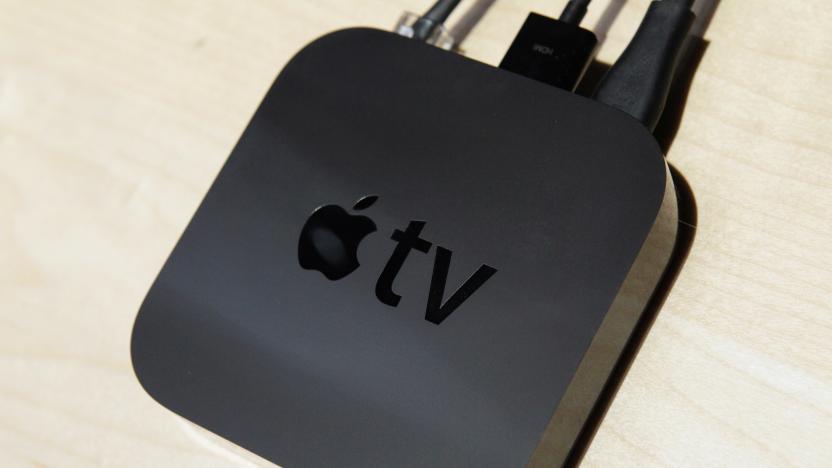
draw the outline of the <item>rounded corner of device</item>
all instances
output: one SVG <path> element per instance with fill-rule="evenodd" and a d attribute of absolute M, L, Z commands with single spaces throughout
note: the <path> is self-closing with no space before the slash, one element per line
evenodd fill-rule
<path fill-rule="evenodd" d="M 394 33 L 375 28 L 362 26 L 356 27 L 348 27 L 329 32 L 320 36 L 308 43 L 294 55 L 290 62 L 293 62 L 320 48 L 324 48 L 333 45 L 338 45 L 347 44 L 354 41 L 365 41 L 369 38 L 374 37 L 380 37 L 399 36 Z"/>
<path fill-rule="evenodd" d="M 678 207 L 675 187 L 669 166 L 663 157 L 655 164 L 656 170 L 654 183 L 650 184 L 650 225 L 645 234 L 642 249 L 654 250 L 654 255 L 664 259 L 660 264 L 669 261 L 672 250 L 675 243 L 678 220 Z"/>
<path fill-rule="evenodd" d="M 660 201 L 655 205 L 654 212 L 656 223 L 663 219 L 662 218 L 675 224 L 678 220 L 676 189 L 669 165 L 662 156 L 658 162 L 656 170 L 660 173 L 656 177 L 661 179 L 656 185 L 656 196 Z"/>
<path fill-rule="evenodd" d="M 131 357 L 133 373 L 140 386 L 151 399 L 162 406 L 172 411 L 173 411 L 162 397 L 160 392 L 150 383 L 151 381 L 143 376 L 145 371 L 141 370 L 139 366 L 136 365 L 135 358 Z"/>
<path fill-rule="evenodd" d="M 382 35 L 389 35 L 393 34 L 388 31 L 384 31 L 376 28 L 364 26 L 357 26 L 338 29 L 327 33 L 319 37 L 308 44 L 307 47 L 314 44 L 334 40 L 340 41 L 343 40 L 350 40 L 358 37 Z"/>
<path fill-rule="evenodd" d="M 665 161 L 663 156 L 659 152 L 660 158 L 656 163 L 657 181 L 655 188 L 657 201 L 654 207 L 654 215 L 657 221 L 664 215 L 670 217 L 674 223 L 677 221 L 677 207 L 675 187 L 669 164 Z"/>
<path fill-rule="evenodd" d="M 144 336 L 140 329 L 140 324 L 145 314 L 144 305 L 140 307 L 135 319 L 131 332 L 129 351 L 130 355 L 131 366 L 134 376 L 146 393 L 158 401 L 154 394 L 155 393 L 149 380 L 146 376 L 147 369 L 143 362 L 144 358 L 140 357 L 142 353 Z"/>
<path fill-rule="evenodd" d="M 165 407 L 172 410 L 168 404 L 164 400 L 162 393 L 156 384 L 158 380 L 152 377 L 152 363 L 145 355 L 147 347 L 146 341 L 148 336 L 143 331 L 142 322 L 147 319 L 149 313 L 147 299 L 151 295 L 148 293 L 135 318 L 131 332 L 129 349 L 131 366 L 133 373 L 142 389 L 155 401 Z"/>
<path fill-rule="evenodd" d="M 640 123 L 628 115 L 621 113 L 629 125 L 623 123 L 621 128 L 626 128 L 640 141 L 639 146 L 644 149 L 643 153 L 645 161 L 644 179 L 637 181 L 641 186 L 650 189 L 650 198 L 654 201 L 651 205 L 651 212 L 656 222 L 669 212 L 675 223 L 676 217 L 676 208 L 675 187 L 668 163 L 658 142 L 649 130 Z"/>

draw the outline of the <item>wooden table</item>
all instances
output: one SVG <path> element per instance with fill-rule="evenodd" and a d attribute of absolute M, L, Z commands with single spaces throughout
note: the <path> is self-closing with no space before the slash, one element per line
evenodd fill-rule
<path fill-rule="evenodd" d="M 335 29 L 359 24 L 389 28 L 403 10 L 421 11 L 428 0 L 205 1 L 0 0 L 0 399 L 0 466 L 219 466 L 263 462 L 189 425 L 150 399 L 139 386 L 131 369 L 128 345 L 134 315 L 151 282 L 278 70 L 304 43 Z M 669 159 L 691 184 L 698 208 L 698 230 L 690 256 L 584 459 L 585 466 L 829 466 L 832 462 L 832 68 L 832 6 L 825 0 L 722 1 L 705 36 L 711 42 L 693 79 Z M 497 64 L 529 9 L 556 16 L 564 1 L 503 0 L 493 4 L 462 45 L 466 56 L 488 63 Z M 620 53 L 639 21 L 648 1 L 629 0 L 610 29 L 598 59 L 609 63 Z M 602 15 L 607 0 L 596 0 L 585 24 L 592 27 Z M 455 19 L 475 2 L 464 1 Z"/>

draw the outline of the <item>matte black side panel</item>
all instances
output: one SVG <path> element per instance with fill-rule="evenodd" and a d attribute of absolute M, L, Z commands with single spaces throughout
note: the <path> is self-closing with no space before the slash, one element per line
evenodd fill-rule
<path fill-rule="evenodd" d="M 285 467 L 521 467 L 529 458 L 653 224 L 665 190 L 665 165 L 655 141 L 639 124 L 618 111 L 507 72 L 378 30 L 352 29 L 322 37 L 298 54 L 278 77 L 149 292 L 136 321 L 132 345 L 133 365 L 144 388 L 165 407 Z M 336 204 L 348 209 L 366 193 L 380 196 L 376 204 L 362 212 L 379 226 L 359 247 L 360 268 L 337 282 L 298 266 L 298 236 L 310 212 L 321 205 Z M 423 320 L 437 246 L 453 250 L 446 298 L 483 263 L 498 271 L 440 326 Z M 384 305 L 374 295 L 376 281 L 396 244 L 390 234 L 413 219 L 427 222 L 420 236 L 434 244 L 428 254 L 412 251 L 393 286 L 402 299 L 397 308 Z"/>

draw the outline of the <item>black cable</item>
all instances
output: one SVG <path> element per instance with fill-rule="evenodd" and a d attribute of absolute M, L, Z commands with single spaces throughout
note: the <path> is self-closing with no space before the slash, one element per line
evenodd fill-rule
<path fill-rule="evenodd" d="M 586 13 L 591 0 L 569 0 L 562 12 L 559 18 L 559 20 L 570 24 L 579 25 L 583 19 Z"/>
<path fill-rule="evenodd" d="M 443 24 L 457 6 L 460 0 L 438 0 L 430 9 L 413 24 L 413 38 L 424 41 L 428 39 L 437 27 Z"/>
<path fill-rule="evenodd" d="M 438 0 L 425 14 L 423 17 L 431 20 L 439 24 L 443 23 L 447 19 L 461 0 Z"/>
<path fill-rule="evenodd" d="M 623 110 L 639 120 L 652 131 L 655 127 L 662 113 L 679 56 L 695 17 L 691 9 L 694 0 L 653 0 L 635 35 L 622 54 L 601 81 L 594 97 L 598 101 Z"/>

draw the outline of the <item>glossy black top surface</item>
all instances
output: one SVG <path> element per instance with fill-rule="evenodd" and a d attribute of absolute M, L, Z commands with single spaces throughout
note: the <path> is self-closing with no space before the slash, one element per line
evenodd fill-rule
<path fill-rule="evenodd" d="M 594 102 L 453 54 L 377 30 L 353 29 L 327 35 L 308 46 L 286 66 L 264 100 L 148 294 L 135 324 L 132 349 L 135 371 L 148 393 L 171 410 L 284 467 L 516 467 L 526 463 L 656 217 L 665 190 L 665 167 L 658 146 L 636 121 Z M 303 227 L 314 210 L 327 204 L 323 215 Z M 370 194 L 379 197 L 352 208 L 357 199 Z M 328 277 L 313 269 L 325 261 Z M 454 300 L 448 300 L 469 279 L 473 279 Z M 361 241 L 352 259 L 348 246 Z"/>

